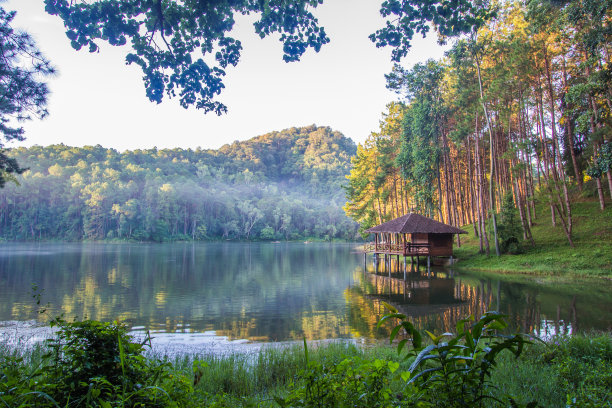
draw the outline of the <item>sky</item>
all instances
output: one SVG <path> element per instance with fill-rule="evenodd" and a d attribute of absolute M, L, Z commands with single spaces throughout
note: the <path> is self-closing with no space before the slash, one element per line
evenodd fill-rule
<path fill-rule="evenodd" d="M 379 13 L 380 0 L 327 0 L 313 11 L 331 39 L 318 54 L 310 48 L 299 62 L 285 63 L 282 59 L 282 45 L 276 36 L 262 39 L 255 35 L 253 26 L 254 16 L 237 16 L 233 35 L 242 42 L 243 48 L 240 63 L 235 67 L 228 67 L 224 83 L 226 87 L 218 99 L 228 106 L 228 113 L 222 116 L 181 107 L 176 99 L 165 99 L 160 105 L 146 99 L 140 67 L 125 65 L 126 47 L 101 46 L 101 52 L 90 54 L 85 48 L 78 52 L 71 48 L 60 18 L 45 14 L 43 0 L 8 0 L 1 5 L 6 9 L 18 11 L 12 26 L 25 30 L 33 35 L 40 49 L 58 70 L 58 75 L 48 80 L 51 92 L 48 102 L 49 117 L 24 123 L 27 141 L 8 143 L 7 147 L 56 144 L 61 143 L 71 146 L 100 145 L 120 151 L 156 147 L 161 148 L 217 148 L 237 140 L 245 140 L 268 132 L 309 125 L 328 126 L 361 144 L 372 131 L 377 131 L 386 105 L 399 97 L 385 88 L 384 74 L 391 72 L 390 49 L 377 49 L 367 36 L 385 24 Z M 439 59 L 444 53 L 433 37 L 415 39 L 412 50 L 401 64 L 407 67 L 430 58 Z"/>

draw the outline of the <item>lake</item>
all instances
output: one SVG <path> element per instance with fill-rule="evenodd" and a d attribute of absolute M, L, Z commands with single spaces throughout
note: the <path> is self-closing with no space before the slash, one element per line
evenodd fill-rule
<path fill-rule="evenodd" d="M 356 244 L 303 243 L 207 243 L 149 244 L 55 243 L 27 244 L 4 243 L 0 245 L 0 321 L 44 321 L 62 313 L 66 319 L 124 320 L 135 332 L 149 330 L 159 336 L 219 336 L 232 340 L 239 339 L 262 342 L 351 338 L 365 342 L 389 336 L 389 327 L 376 328 L 376 323 L 385 312 L 383 301 L 395 305 L 421 328 L 439 333 L 453 330 L 457 320 L 471 314 L 479 315 L 486 310 L 498 310 L 506 314 L 513 330 L 544 336 L 594 329 L 606 330 L 612 328 L 612 284 L 608 280 L 543 282 L 532 279 L 461 272 L 434 266 L 429 274 L 422 265 L 419 272 L 395 272 L 390 275 L 381 269 L 376 274 L 370 255 L 366 263 Z M 42 289 L 41 304 L 48 304 L 47 314 L 40 316 L 32 291 L 32 283 Z"/>

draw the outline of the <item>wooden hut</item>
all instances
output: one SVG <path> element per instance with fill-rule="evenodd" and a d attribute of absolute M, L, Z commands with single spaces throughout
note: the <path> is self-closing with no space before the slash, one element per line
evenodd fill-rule
<path fill-rule="evenodd" d="M 453 234 L 468 234 L 463 230 L 414 213 L 410 213 L 371 228 L 365 231 L 374 234 L 375 238 L 374 242 L 364 245 L 365 252 L 371 252 L 375 254 L 406 256 L 444 256 L 453 257 Z"/>

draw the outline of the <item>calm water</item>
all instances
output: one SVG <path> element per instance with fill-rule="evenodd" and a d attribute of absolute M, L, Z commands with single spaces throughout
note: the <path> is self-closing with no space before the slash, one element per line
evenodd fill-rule
<path fill-rule="evenodd" d="M 364 271 L 363 255 L 356 252 L 356 245 L 313 243 L 210 243 L 196 244 L 0 244 L 0 321 L 48 319 L 38 315 L 31 288 L 33 282 L 43 289 L 42 302 L 50 305 L 48 315 L 64 314 L 67 318 L 89 318 L 109 321 L 119 319 L 138 329 L 144 328 L 167 333 L 215 332 L 218 336 L 259 341 L 348 338 L 373 339 L 388 336 L 388 328 L 376 329 L 376 323 L 384 311 L 382 301 L 392 303 L 421 327 L 438 332 L 452 330 L 457 320 L 471 313 L 478 315 L 485 310 L 500 310 L 508 315 L 513 329 L 545 335 L 588 329 L 610 329 L 612 325 L 612 283 L 606 281 L 545 284 L 529 281 L 518 282 L 437 269 L 428 275 L 423 267 L 420 273 L 389 273 L 380 271 L 377 275 L 369 257 Z"/>

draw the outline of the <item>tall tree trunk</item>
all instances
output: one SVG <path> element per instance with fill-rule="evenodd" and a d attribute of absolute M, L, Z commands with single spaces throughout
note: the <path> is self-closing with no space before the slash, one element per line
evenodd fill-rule
<path fill-rule="evenodd" d="M 597 177 L 599 178 L 595 178 L 599 201 L 600 205 L 600 209 L 603 211 L 605 208 L 605 202 L 602 184 L 601 181 L 601 177 Z M 596 157 L 598 153 L 598 143 L 594 143 L 594 157 Z M 597 160 L 595 158 L 595 164 L 597 164 Z M 591 126 L 593 127 L 593 123 Z"/>
<path fill-rule="evenodd" d="M 490 157 L 490 167 L 489 190 L 490 211 L 491 211 L 494 234 L 494 239 L 496 254 L 499 258 L 500 254 L 499 243 L 497 228 L 496 213 L 494 191 L 493 187 L 494 171 L 494 145 L 493 134 L 489 117 L 484 98 L 479 58 L 475 55 L 479 85 L 480 97 L 483 110 L 489 133 L 490 149 L 489 153 Z"/>
<path fill-rule="evenodd" d="M 572 165 L 576 182 L 580 191 L 582 191 L 583 187 L 583 180 L 578 164 L 575 150 L 574 129 L 574 124 L 572 119 L 566 116 L 565 121 L 565 127 L 566 131 L 565 133 L 572 162 Z M 564 88 L 567 89 L 568 87 L 567 76 L 566 61 L 564 55 L 562 59 L 563 79 Z M 562 101 L 566 100 L 563 96 Z"/>
<path fill-rule="evenodd" d="M 590 104 L 592 108 L 592 112 L 590 116 L 590 129 L 592 134 L 595 134 L 597 126 L 597 122 L 598 112 L 597 105 L 592 95 L 590 93 L 588 97 Z M 596 183 L 599 199 L 601 211 L 605 210 L 605 201 L 603 192 L 603 188 L 601 182 L 601 178 L 596 178 Z M 587 78 L 588 79 L 591 74 L 590 66 L 588 62 L 588 55 L 585 49 L 583 53 Z M 599 140 L 595 140 L 593 144 L 594 144 L 594 157 L 596 157 L 599 144 Z"/>
<path fill-rule="evenodd" d="M 478 220 L 479 233 L 480 253 L 485 252 L 488 256 L 490 252 L 488 239 L 485 224 L 485 216 L 486 212 L 484 206 L 483 187 L 482 189 L 483 181 L 483 171 L 482 169 L 483 165 L 480 158 L 479 145 L 478 128 L 477 126 L 475 137 L 475 157 L 477 177 L 476 184 L 477 184 Z"/>
<path fill-rule="evenodd" d="M 467 165 L 468 173 L 467 177 L 468 177 L 467 183 L 468 193 L 469 211 L 469 215 L 471 215 L 471 219 L 469 221 L 473 226 L 474 233 L 477 237 L 479 235 L 476 226 L 476 217 L 474 205 L 474 198 L 476 195 L 474 188 L 473 179 L 472 166 L 471 153 L 470 140 L 469 135 L 466 139 Z"/>
<path fill-rule="evenodd" d="M 523 230 L 523 236 L 524 240 L 529 240 L 532 246 L 535 244 L 528 224 L 525 219 L 524 210 L 523 204 L 521 198 L 521 194 L 517 180 L 514 180 L 515 199 L 519 213 Z"/>
<path fill-rule="evenodd" d="M 555 97 L 552 82 L 552 77 L 550 67 L 550 61 L 548 57 L 547 49 L 545 49 L 545 59 L 546 75 L 549 95 L 551 122 L 551 134 L 553 145 L 553 149 L 556 154 L 556 164 L 553 168 L 554 183 L 553 187 L 559 201 L 559 210 L 565 232 L 569 242 L 572 247 L 574 246 L 571 236 L 572 232 L 572 220 L 571 205 L 560 152 L 559 138 L 557 137 L 555 107 L 554 104 Z M 561 187 L 563 191 L 563 200 L 559 192 L 559 183 L 561 183 Z"/>

